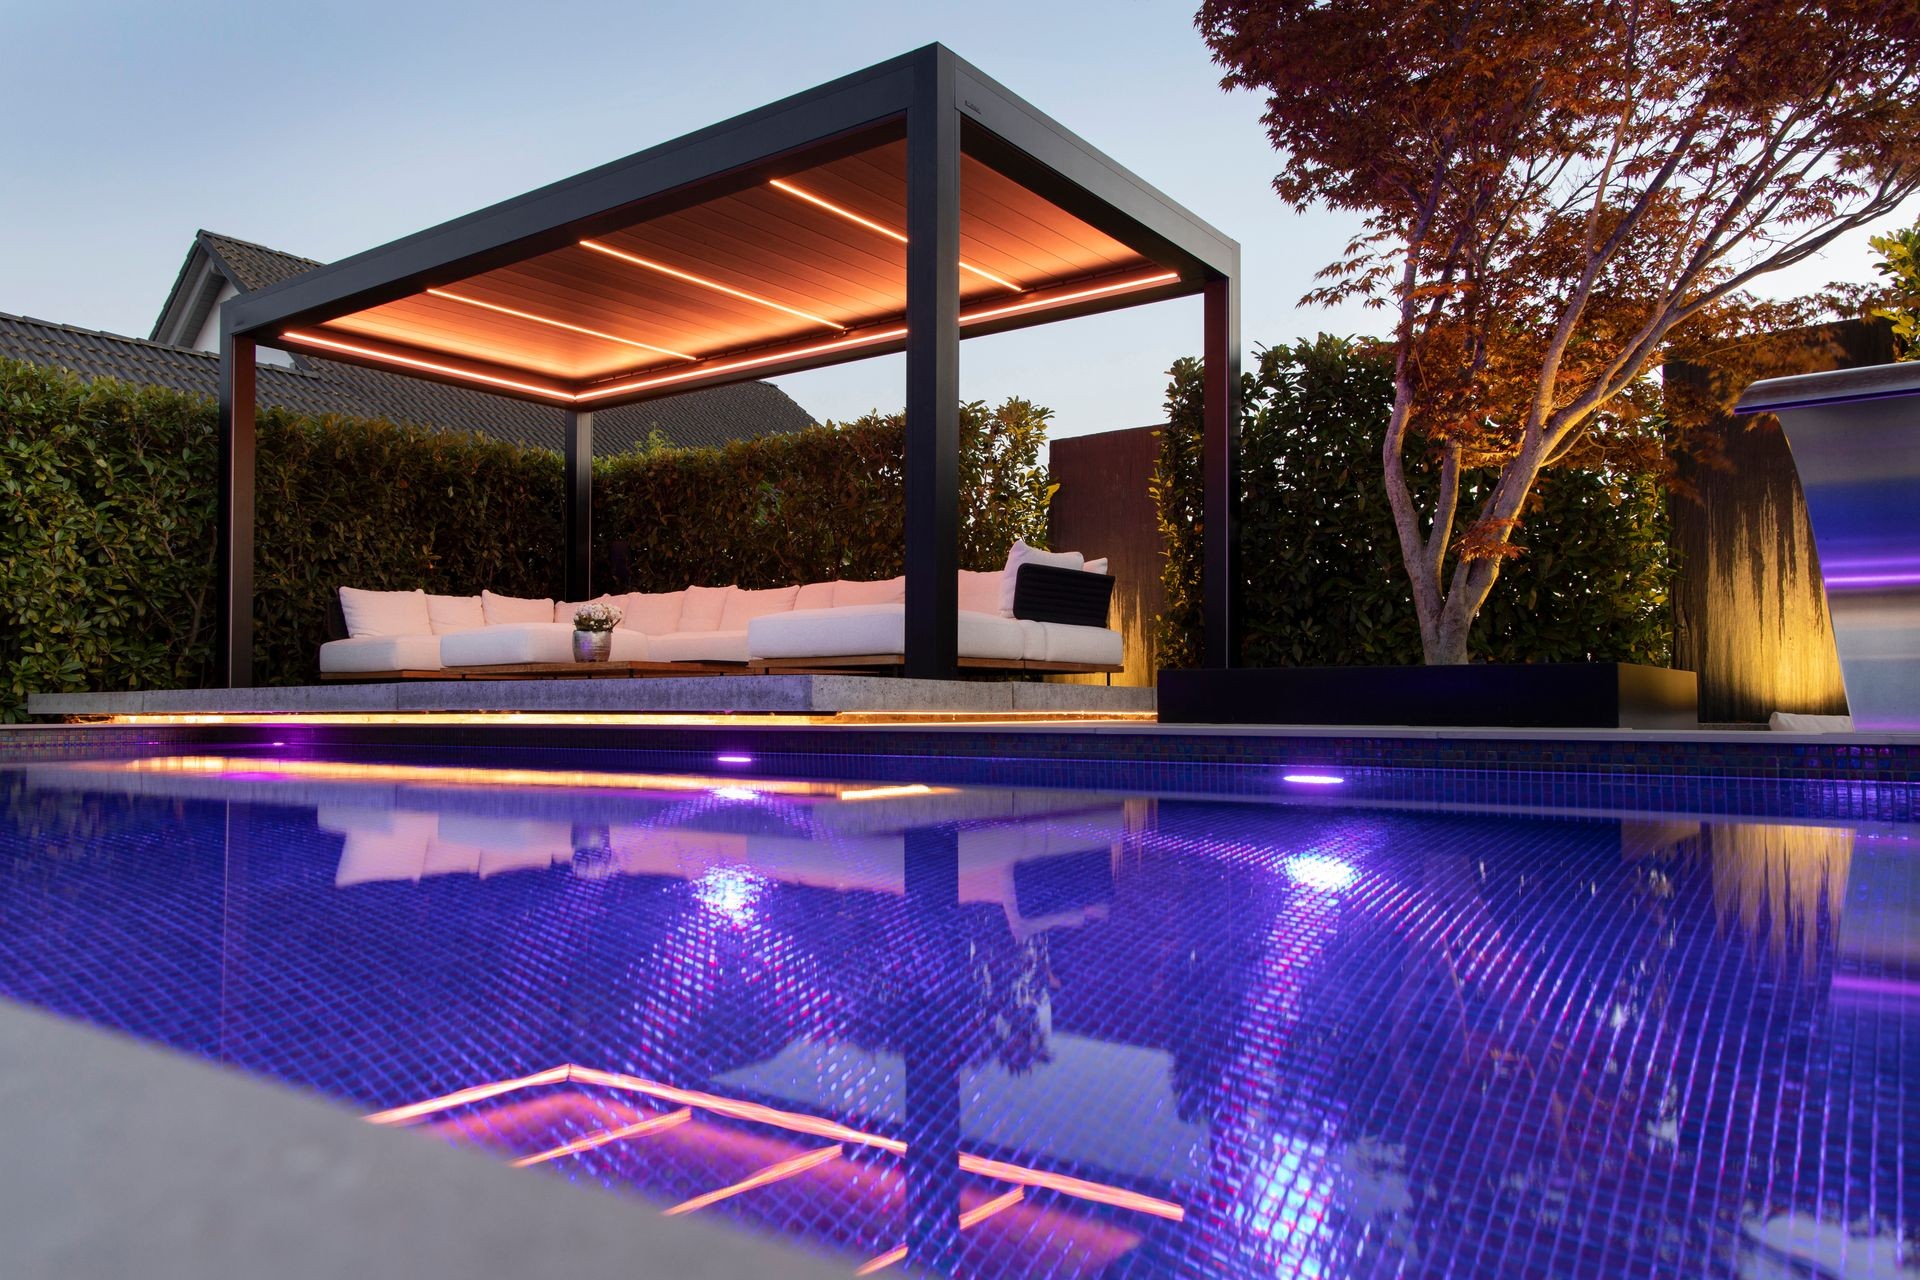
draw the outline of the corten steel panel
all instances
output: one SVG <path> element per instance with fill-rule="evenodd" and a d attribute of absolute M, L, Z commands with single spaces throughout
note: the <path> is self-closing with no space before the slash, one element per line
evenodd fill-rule
<path fill-rule="evenodd" d="M 1920 365 L 1890 365 L 1761 381 L 1743 393 L 1738 409 L 1779 414 L 1805 494 L 1850 710 L 1857 730 L 1920 731 L 1920 519 L 1915 516 L 1920 490 Z"/>
<path fill-rule="evenodd" d="M 334 319 L 322 329 L 572 383 L 689 366 L 689 358 L 715 360 L 777 344 L 830 340 L 900 323 L 905 313 L 905 141 L 889 142 L 589 238 L 592 244 L 575 244 Z M 979 310 L 1155 268 L 1150 260 L 980 161 L 962 158 L 961 199 L 961 303 Z M 738 295 L 674 275 L 674 270 L 738 291 Z"/>
<path fill-rule="evenodd" d="M 1111 679 L 1114 685 L 1151 686 L 1156 678 L 1156 624 L 1164 608 L 1166 548 L 1150 486 L 1160 447 L 1160 427 L 1140 427 L 1056 440 L 1050 444 L 1049 477 L 1059 488 L 1048 508 L 1050 547 L 1107 559 L 1115 582 L 1110 625 L 1121 632 L 1124 643 L 1124 671 Z M 1054 682 L 1100 684 L 1103 675 L 1049 677 Z"/>
<path fill-rule="evenodd" d="M 1668 500 L 1676 571 L 1673 584 L 1674 666 L 1699 673 L 1701 721 L 1711 723 L 1765 722 L 1772 712 L 1845 714 L 1847 701 L 1804 496 L 1784 434 L 1774 425 L 1723 412 L 1702 428 L 1716 450 L 1711 466 L 1682 457 L 1679 475 L 1686 492 Z M 1888 362 L 1892 357 L 1891 331 L 1884 323 L 1845 322 L 1768 335 L 1750 344 L 1741 362 L 1751 368 L 1757 346 L 1762 366 L 1777 374 L 1806 373 Z M 1711 403 L 1740 389 L 1724 385 L 1726 375 L 1708 366 L 1674 361 L 1663 372 L 1669 394 Z"/>

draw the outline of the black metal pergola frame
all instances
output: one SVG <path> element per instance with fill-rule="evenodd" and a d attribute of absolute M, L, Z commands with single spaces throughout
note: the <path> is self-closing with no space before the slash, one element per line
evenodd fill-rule
<path fill-rule="evenodd" d="M 957 671 L 959 269 L 962 150 L 1137 253 L 1178 273 L 1177 278 L 1148 291 L 1095 299 L 967 329 L 971 336 L 1196 293 L 1203 295 L 1204 420 L 1203 651 L 1208 666 L 1232 665 L 1235 470 L 1240 372 L 1238 245 L 938 44 L 930 45 L 714 126 L 225 303 L 221 311 L 221 485 L 220 560 L 224 681 L 235 688 L 252 684 L 255 482 L 255 347 L 284 346 L 286 333 L 502 266 L 777 175 L 797 157 L 814 159 L 888 121 L 899 121 L 906 141 L 906 303 L 905 338 L 680 381 L 668 388 L 594 401 L 600 407 L 906 351 L 905 658 L 908 676 L 950 679 Z M 566 436 L 566 598 L 590 597 L 592 413 L 569 407 Z"/>

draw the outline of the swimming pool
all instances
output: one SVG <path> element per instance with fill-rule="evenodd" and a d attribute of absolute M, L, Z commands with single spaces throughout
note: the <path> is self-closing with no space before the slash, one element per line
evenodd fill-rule
<path fill-rule="evenodd" d="M 750 758 L 715 758 L 703 773 L 644 772 L 643 764 L 501 769 L 466 760 L 287 757 L 266 750 L 37 761 L 0 769 L 0 993 L 305 1088 L 435 1140 L 479 1147 L 538 1176 L 609 1186 L 658 1211 L 719 1217 L 873 1275 L 910 1263 L 973 1276 L 1893 1276 L 1920 1257 L 1920 881 L 1911 822 L 1885 819 L 1886 797 L 1703 812 L 1661 791 L 1567 813 L 1529 802 L 1524 779 L 1473 791 L 1320 768 L 1274 770 L 1264 796 L 1082 791 L 928 780 L 771 777 Z"/>

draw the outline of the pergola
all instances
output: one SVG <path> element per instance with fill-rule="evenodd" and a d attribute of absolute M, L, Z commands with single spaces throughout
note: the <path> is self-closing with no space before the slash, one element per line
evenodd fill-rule
<path fill-rule="evenodd" d="M 532 400 L 566 410 L 566 599 L 591 596 L 591 435 L 594 410 L 740 380 L 906 351 L 905 662 L 909 676 L 944 679 L 956 674 L 959 340 L 1196 293 L 1204 296 L 1205 426 L 1204 616 L 1208 665 L 1228 666 L 1233 475 L 1239 374 L 1238 245 L 940 46 L 934 44 L 735 118 L 226 303 L 221 311 L 222 563 L 226 683 L 251 684 L 256 347 L 263 345 Z"/>

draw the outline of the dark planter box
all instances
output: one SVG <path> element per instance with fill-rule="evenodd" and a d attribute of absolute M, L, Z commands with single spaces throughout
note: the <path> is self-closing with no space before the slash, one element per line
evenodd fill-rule
<path fill-rule="evenodd" d="M 1169 670 L 1158 673 L 1158 717 L 1161 723 L 1216 724 L 1455 726 L 1464 727 L 1697 729 L 1697 679 L 1693 672 L 1617 663 L 1447 665 L 1443 666 Z"/>

